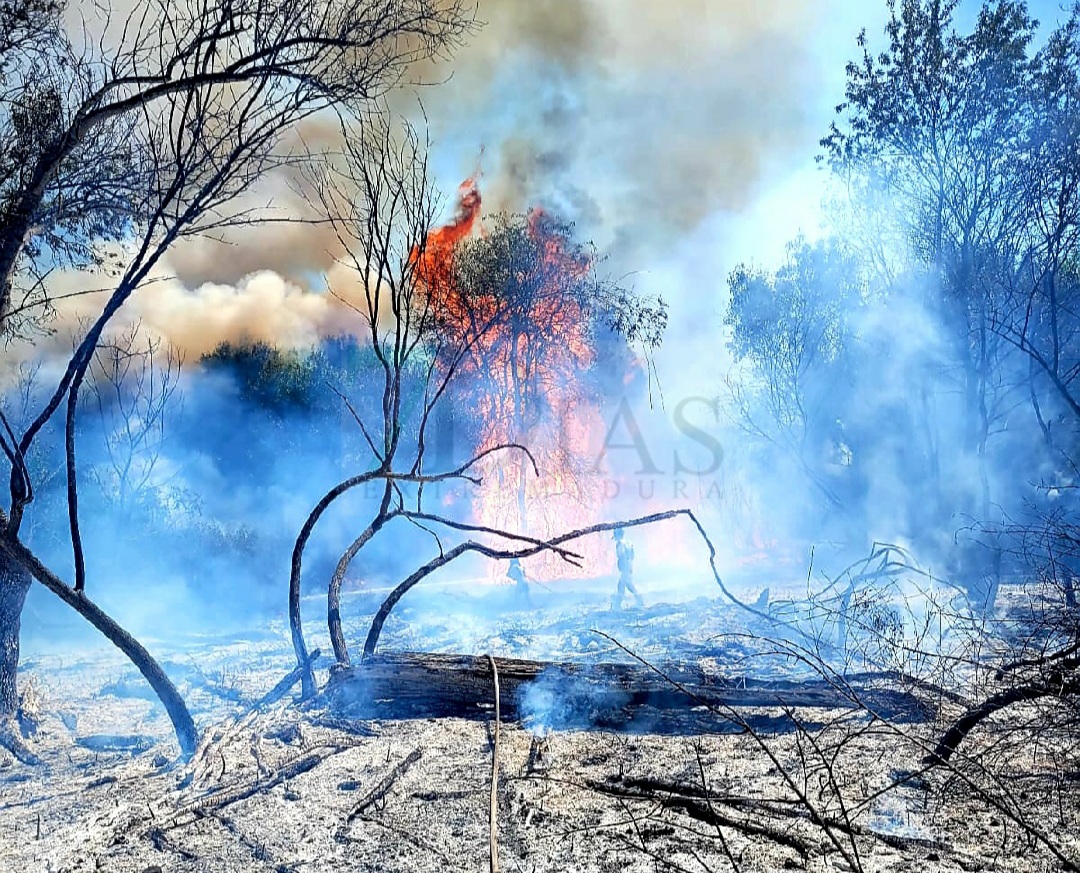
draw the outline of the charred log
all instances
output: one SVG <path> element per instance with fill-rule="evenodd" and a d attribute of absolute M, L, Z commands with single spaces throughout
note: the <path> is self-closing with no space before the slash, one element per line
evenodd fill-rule
<path fill-rule="evenodd" d="M 883 687 L 841 688 L 822 681 L 766 681 L 747 678 L 735 680 L 708 672 L 695 665 L 671 665 L 665 674 L 678 680 L 679 688 L 650 669 L 631 663 L 561 663 L 495 658 L 501 689 L 503 720 L 538 722 L 551 727 L 597 727 L 679 733 L 688 730 L 739 730 L 743 728 L 706 710 L 706 706 L 856 708 L 870 704 L 877 712 L 910 719 L 926 718 L 925 706 L 912 694 Z M 488 717 L 491 704 L 491 665 L 486 656 L 416 653 L 374 655 L 355 666 L 334 671 L 320 699 L 337 715 L 361 718 L 457 717 Z"/>

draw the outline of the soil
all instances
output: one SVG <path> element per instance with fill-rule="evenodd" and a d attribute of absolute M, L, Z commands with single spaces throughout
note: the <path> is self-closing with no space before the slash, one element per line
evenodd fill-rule
<path fill-rule="evenodd" d="M 476 719 L 413 719 L 358 723 L 334 720 L 334 714 L 287 699 L 263 712 L 250 706 L 293 666 L 287 632 L 281 620 L 211 636 L 149 641 L 192 707 L 204 738 L 193 760 L 182 762 L 163 709 L 120 654 L 103 647 L 63 648 L 42 639 L 24 648 L 23 682 L 38 728 L 30 741 L 48 764 L 35 769 L 10 761 L 0 768 L 0 871 L 16 873 L 223 871 L 435 871 L 488 869 L 493 700 L 478 701 Z M 594 729 L 550 731 L 542 721 L 502 725 L 498 757 L 498 853 L 502 871 L 593 871 L 946 870 L 1048 871 L 1061 865 L 1016 825 L 1018 810 L 1072 862 L 1080 863 L 1080 770 L 1074 749 L 1050 736 L 1005 758 L 988 782 L 983 773 L 924 771 L 920 761 L 950 712 L 926 724 L 889 724 L 858 710 L 761 710 L 703 714 L 713 729 L 692 735 L 624 734 Z M 745 636 L 741 613 L 711 598 L 612 613 L 602 591 L 569 604 L 556 597 L 525 614 L 504 610 L 499 590 L 482 603 L 436 595 L 394 616 L 383 643 L 389 650 L 470 651 L 532 658 L 617 658 L 620 651 L 589 630 L 598 626 L 647 658 L 711 659 L 733 671 L 797 677 L 801 668 Z M 1026 715 L 1019 710 L 973 734 L 971 752 L 990 748 Z M 349 599 L 348 625 L 361 640 L 374 593 Z M 320 646 L 320 627 L 312 621 L 310 643 Z M 756 727 L 753 733 L 740 732 L 744 717 Z"/>

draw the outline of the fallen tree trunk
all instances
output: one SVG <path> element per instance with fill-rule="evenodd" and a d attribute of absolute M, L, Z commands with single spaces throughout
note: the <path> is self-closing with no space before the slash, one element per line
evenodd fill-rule
<path fill-rule="evenodd" d="M 550 728 L 634 728 L 660 732 L 723 729 L 725 723 L 703 705 L 742 707 L 789 707 L 856 708 L 863 705 L 898 718 L 921 719 L 927 716 L 926 706 L 909 692 L 879 687 L 849 688 L 818 681 L 771 681 L 728 678 L 689 664 L 670 665 L 665 673 L 687 690 L 681 690 L 652 670 L 633 663 L 559 663 L 495 657 L 502 695 L 502 718 Z M 338 715 L 360 718 L 473 717 L 487 716 L 491 707 L 491 663 L 486 656 L 416 653 L 372 655 L 358 665 L 334 671 L 319 700 Z"/>

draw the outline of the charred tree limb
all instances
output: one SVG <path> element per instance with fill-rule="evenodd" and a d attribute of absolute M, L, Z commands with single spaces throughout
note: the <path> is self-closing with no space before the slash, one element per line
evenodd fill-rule
<path fill-rule="evenodd" d="M 26 569 L 33 577 L 81 615 L 127 656 L 147 680 L 162 703 L 171 721 L 183 756 L 188 759 L 197 748 L 198 734 L 186 704 L 175 686 L 158 663 L 137 640 L 83 593 L 66 584 L 53 573 L 21 542 L 10 537 L 1 537 L 0 550 L 4 560 Z"/>
<path fill-rule="evenodd" d="M 351 562 L 356 555 L 397 513 L 389 513 L 388 509 L 394 486 L 392 482 L 386 481 L 379 511 L 367 528 L 353 541 L 340 558 L 328 586 L 327 605 L 327 616 L 328 628 L 335 657 L 339 666 L 346 667 L 350 665 L 350 658 L 342 627 L 340 608 L 340 594 L 345 575 Z"/>
<path fill-rule="evenodd" d="M 11 496 L 10 513 L 6 513 L 0 508 L 0 530 L 5 531 L 18 532 L 25 506 L 32 502 L 34 496 L 32 479 L 25 458 L 25 452 L 20 446 L 20 442 L 3 410 L 0 410 L 0 422 L 3 426 L 4 433 L 0 433 L 0 446 L 11 467 L 10 478 L 10 492 Z"/>
<path fill-rule="evenodd" d="M 741 727 L 763 754 L 768 758 L 787 786 L 807 811 L 811 819 L 819 828 L 852 869 L 861 870 L 862 865 L 857 856 L 857 847 L 852 844 L 853 854 L 839 834 L 834 831 L 810 797 L 807 784 L 799 782 L 779 758 L 774 750 L 753 727 L 731 704 L 723 702 L 717 704 L 703 697 L 694 689 L 684 684 L 678 676 L 649 662 L 609 635 L 598 631 L 603 636 L 636 662 L 654 673 L 667 684 L 677 689 L 706 707 L 711 713 L 729 719 Z M 842 696 L 864 712 L 869 702 L 867 698 L 849 694 L 852 688 L 846 687 Z M 874 718 L 881 718 L 883 714 L 871 710 Z M 793 717 L 790 705 L 786 709 L 789 716 Z M 798 725 L 799 729 L 806 735 L 804 726 Z"/>
<path fill-rule="evenodd" d="M 1072 657 L 1080 652 L 1080 638 L 1077 641 L 1067 647 L 1054 652 L 1044 654 L 1039 657 L 1018 659 L 1003 665 L 995 672 L 995 679 L 1001 681 L 1007 673 L 1031 667 L 1044 667 L 1062 661 L 1061 667 L 1065 669 L 1075 669 L 1080 665 L 1080 661 Z"/>
<path fill-rule="evenodd" d="M 800 682 L 726 678 L 692 665 L 671 665 L 666 675 L 677 678 L 680 688 L 651 670 L 632 663 L 559 663 L 495 657 L 494 661 L 500 684 L 500 717 L 506 721 L 535 717 L 555 688 L 559 699 L 550 716 L 554 727 L 588 726 L 627 727 L 647 724 L 652 729 L 680 732 L 689 728 L 705 730 L 729 727 L 723 719 L 696 711 L 706 704 L 729 707 L 859 707 L 858 700 L 823 681 Z M 481 717 L 490 709 L 492 668 L 487 656 L 414 653 L 372 655 L 353 667 L 334 671 L 319 700 L 338 715 L 363 718 L 412 717 Z M 860 697 L 887 711 L 920 719 L 926 712 L 913 694 L 887 689 L 866 689 Z"/>
<path fill-rule="evenodd" d="M 346 825 L 362 815 L 372 806 L 380 802 L 388 793 L 397 779 L 410 769 L 422 756 L 422 750 L 418 748 L 412 751 L 372 788 L 350 811 L 346 819 Z"/>
<path fill-rule="evenodd" d="M 452 562 L 467 552 L 474 552 L 496 559 L 524 558 L 546 551 L 560 552 L 559 547 L 566 543 L 597 533 L 651 524 L 683 516 L 689 518 L 702 538 L 709 551 L 709 563 L 715 582 L 727 598 L 739 608 L 772 625 L 782 625 L 798 635 L 808 639 L 816 646 L 822 645 L 820 640 L 810 638 L 799 629 L 739 600 L 725 585 L 716 567 L 716 549 L 700 522 L 690 509 L 677 509 L 615 522 L 605 522 L 574 530 L 548 540 L 517 548 L 498 548 L 475 541 L 465 542 L 441 554 L 413 572 L 389 594 L 374 616 L 364 647 L 364 658 L 370 657 L 374 652 L 385 621 L 394 607 L 406 593 L 434 571 Z M 502 535 L 511 540 L 520 540 L 520 537 L 507 533 Z"/>
<path fill-rule="evenodd" d="M 995 713 L 1015 704 L 1048 698 L 1080 695 L 1080 678 L 1073 677 L 1053 683 L 1035 683 L 1013 687 L 993 695 L 979 705 L 968 710 L 942 735 L 933 751 L 923 759 L 925 764 L 938 765 L 947 763 L 962 742 L 978 724 Z"/>
<path fill-rule="evenodd" d="M 75 579 L 74 590 L 81 593 L 85 590 L 86 574 L 86 565 L 79 519 L 76 452 L 76 417 L 81 379 L 78 374 L 69 389 L 65 425 L 65 436 L 66 486 L 70 534 L 73 552 Z"/>
<path fill-rule="evenodd" d="M 462 479 L 476 483 L 481 480 L 468 475 L 468 470 L 484 458 L 497 452 L 512 450 L 521 451 L 532 461 L 532 456 L 526 447 L 511 442 L 484 450 L 453 470 L 432 475 L 393 472 L 390 467 L 394 456 L 391 451 L 376 469 L 345 479 L 326 492 L 308 516 L 295 541 L 291 559 L 289 593 L 289 615 L 291 636 L 298 665 L 301 669 L 302 697 L 307 700 L 316 693 L 316 685 L 303 632 L 300 604 L 301 598 L 301 576 L 304 551 L 321 517 L 339 497 L 362 484 L 377 480 L 386 480 L 389 485 L 401 482 L 423 484 Z M 348 656 L 339 627 L 338 637 L 335 641 L 335 651 L 340 646 L 347 662 Z M 384 510 L 379 513 L 384 523 L 392 516 Z M 340 570 L 343 578 L 345 569 Z M 356 551 L 363 546 L 361 542 Z"/>
<path fill-rule="evenodd" d="M 580 566 L 581 555 L 569 550 L 547 544 L 542 540 L 489 527 L 458 522 L 431 513 L 402 510 L 386 511 L 393 482 L 388 482 L 379 514 L 342 555 L 336 567 L 328 588 L 328 627 L 338 665 L 345 668 L 352 664 L 342 629 L 340 610 L 340 589 L 349 565 L 359 552 L 388 521 L 400 517 L 415 521 L 433 522 L 462 532 L 481 533 L 502 537 L 513 542 L 522 542 L 541 550 L 551 550 L 572 565 Z M 493 551 L 489 553 L 482 544 L 471 543 L 462 545 L 442 554 L 431 563 L 422 567 L 395 589 L 382 605 L 386 612 L 378 623 L 379 632 L 375 632 L 375 639 L 368 635 L 373 648 L 386 617 L 401 596 L 430 573 L 455 559 L 466 551 L 480 551 L 493 557 L 497 556 Z M 364 656 L 371 654 L 365 644 Z M 396 591 L 400 591 L 399 597 L 393 598 Z M 386 606 L 392 597 L 394 602 Z"/>
<path fill-rule="evenodd" d="M 799 802 L 716 794 L 695 786 L 647 778 L 611 777 L 606 781 L 589 780 L 584 785 L 597 792 L 623 798 L 658 801 L 666 808 L 678 809 L 702 822 L 727 826 L 749 835 L 761 835 L 792 848 L 806 856 L 800 846 L 809 847 L 796 836 L 745 817 L 736 818 L 716 810 L 716 804 L 744 811 L 751 810 L 773 819 L 811 820 Z M 894 848 L 944 851 L 947 847 L 942 841 L 879 832 L 853 822 L 828 819 L 829 826 L 853 835 L 871 838 Z"/>
<path fill-rule="evenodd" d="M 305 699 L 313 695 L 316 690 L 314 674 L 302 629 L 300 606 L 301 594 L 300 583 L 304 550 L 320 518 L 336 499 L 351 489 L 384 475 L 386 470 L 382 467 L 376 470 L 357 475 L 341 482 L 325 494 L 308 516 L 295 542 L 291 559 L 289 594 L 289 612 L 291 636 L 300 672 L 302 695 Z"/>
<path fill-rule="evenodd" d="M 486 526 L 460 522 L 427 512 L 405 511 L 401 515 L 410 519 L 429 522 L 447 527 L 461 532 L 487 534 L 500 537 L 512 541 L 520 542 L 546 548 L 559 556 L 572 565 L 580 567 L 583 559 L 582 555 L 576 552 L 545 543 L 542 539 Z"/>
<path fill-rule="evenodd" d="M 286 695 L 295 684 L 300 681 L 304 669 L 309 669 L 321 654 L 320 649 L 316 648 L 309 653 L 308 662 L 304 667 L 297 666 L 284 677 L 254 705 L 253 710 L 261 711 L 266 709 Z"/>
<path fill-rule="evenodd" d="M 352 747 L 350 744 L 340 745 L 325 746 L 306 753 L 285 763 L 267 777 L 235 787 L 220 790 L 182 807 L 157 827 L 164 829 L 187 823 L 180 820 L 188 815 L 198 816 L 206 811 L 219 810 L 260 793 L 264 793 L 277 786 L 312 770 L 327 759 Z"/>
<path fill-rule="evenodd" d="M 586 787 L 595 792 L 624 799 L 656 801 L 664 808 L 678 810 L 698 821 L 715 826 L 728 827 L 749 836 L 760 836 L 794 850 L 805 860 L 812 854 L 812 847 L 807 841 L 794 834 L 752 820 L 745 816 L 735 817 L 716 810 L 707 800 L 723 800 L 702 793 L 695 796 L 676 790 L 676 786 L 645 788 L 613 782 L 601 782 L 590 780 L 585 783 Z"/>
<path fill-rule="evenodd" d="M 6 554 L 0 553 L 0 615 L 12 617 L 9 621 L 0 622 L 0 747 L 5 748 L 21 762 L 30 765 L 39 764 L 40 760 L 22 740 L 17 719 L 20 704 L 17 686 L 17 671 L 20 649 L 19 640 L 21 614 L 27 593 L 32 583 L 32 577 L 26 569 L 9 558 Z"/>
<path fill-rule="evenodd" d="M 930 681 L 899 670 L 883 670 L 840 674 L 835 679 L 845 684 L 885 681 L 898 683 L 900 686 L 917 690 L 934 699 L 945 700 L 963 707 L 972 707 L 972 702 L 963 695 Z"/>

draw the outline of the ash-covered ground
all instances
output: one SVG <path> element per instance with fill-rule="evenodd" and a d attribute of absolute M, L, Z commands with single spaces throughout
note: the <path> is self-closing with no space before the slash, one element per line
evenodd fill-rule
<path fill-rule="evenodd" d="M 289 698 L 260 713 L 250 706 L 294 666 L 286 623 L 280 619 L 209 635 L 145 639 L 184 693 L 204 735 L 194 760 L 180 763 L 168 720 L 147 686 L 118 653 L 92 642 L 72 645 L 29 629 L 22 673 L 39 720 L 32 742 L 48 763 L 39 769 L 10 762 L 0 769 L 0 871 L 152 873 L 156 871 L 431 871 L 487 869 L 493 736 L 490 699 L 475 720 L 425 719 L 346 723 L 317 708 L 297 708 Z M 772 727 L 750 735 L 719 714 L 701 713 L 713 730 L 681 735 L 622 734 L 601 730 L 556 731 L 505 723 L 499 740 L 497 836 L 502 871 L 927 870 L 1045 870 L 1057 863 L 1021 839 L 1015 824 L 952 772 L 924 772 L 919 760 L 955 707 L 924 724 L 893 724 L 852 709 L 746 712 Z M 612 610 L 607 582 L 557 587 L 535 586 L 525 610 L 509 588 L 487 587 L 481 596 L 466 595 L 464 585 L 433 586 L 403 602 L 387 624 L 381 645 L 388 650 L 483 653 L 536 659 L 613 661 L 628 657 L 592 629 L 602 630 L 647 660 L 709 661 L 723 673 L 794 678 L 813 672 L 750 637 L 746 613 L 704 590 L 694 599 L 668 603 L 663 590 L 646 591 L 646 607 Z M 995 775 L 1009 791 L 1037 798 L 1038 825 L 1079 859 L 1080 782 L 1063 771 L 1053 749 L 1043 747 Z M 349 643 L 358 651 L 380 592 L 366 592 L 345 598 Z M 304 601 L 310 643 L 326 650 L 319 598 Z M 978 745 L 996 742 L 993 729 L 972 738 Z"/>

